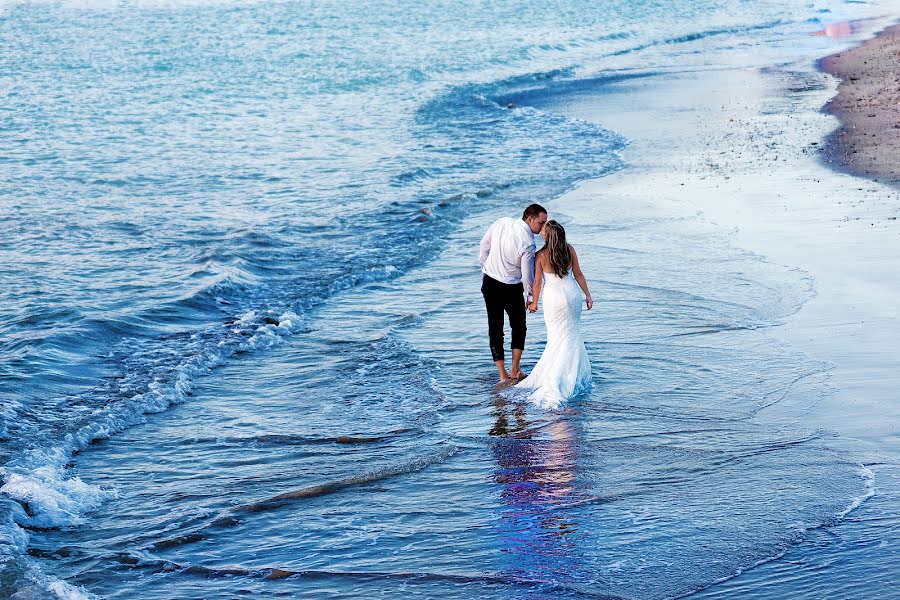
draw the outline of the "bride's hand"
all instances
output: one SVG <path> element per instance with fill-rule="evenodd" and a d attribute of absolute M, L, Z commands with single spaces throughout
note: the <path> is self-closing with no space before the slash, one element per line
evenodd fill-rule
<path fill-rule="evenodd" d="M 586 304 L 587 310 L 591 310 L 593 303 L 592 299 L 590 295 L 586 295 Z"/>
<path fill-rule="evenodd" d="M 533 300 L 533 301 L 527 304 L 527 310 L 532 313 L 536 312 L 538 307 L 538 304 L 536 300 Z"/>

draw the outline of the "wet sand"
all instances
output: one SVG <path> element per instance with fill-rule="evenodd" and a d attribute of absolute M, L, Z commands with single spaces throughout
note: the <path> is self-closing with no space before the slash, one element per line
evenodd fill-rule
<path fill-rule="evenodd" d="M 825 109 L 840 119 L 841 127 L 830 136 L 825 151 L 825 158 L 831 165 L 853 174 L 867 177 L 896 186 L 900 185 L 900 24 L 886 29 L 870 40 L 852 49 L 829 56 L 821 60 L 820 68 L 841 80 L 837 95 L 826 105 Z"/>

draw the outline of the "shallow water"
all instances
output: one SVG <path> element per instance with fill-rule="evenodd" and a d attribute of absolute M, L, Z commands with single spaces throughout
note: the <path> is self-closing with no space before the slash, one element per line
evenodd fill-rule
<path fill-rule="evenodd" d="M 737 333 L 749 308 L 725 297 L 701 298 L 676 290 L 695 278 L 691 269 L 672 270 L 668 287 L 632 284 L 617 297 L 616 286 L 597 281 L 598 295 L 606 300 L 584 323 L 588 344 L 602 389 L 558 414 L 506 404 L 492 393 L 489 376 L 472 377 L 471 350 L 483 336 L 466 325 L 480 318 L 480 307 L 467 299 L 478 291 L 464 243 L 478 227 L 454 234 L 439 269 L 422 269 L 389 283 L 343 294 L 314 313 L 315 322 L 329 324 L 249 360 L 226 365 L 197 386 L 190 402 L 80 454 L 78 471 L 96 474 L 92 483 L 118 491 L 91 520 L 91 529 L 33 535 L 33 552 L 54 562 L 62 547 L 76 582 L 110 597 L 165 596 L 173 590 L 194 589 L 197 597 L 232 594 L 244 588 L 262 594 L 355 596 L 364 593 L 502 597 L 534 594 L 663 597 L 688 593 L 782 551 L 806 529 L 833 518 L 868 491 L 866 473 L 839 453 L 827 451 L 827 433 L 769 426 L 752 418 L 765 404 L 814 402 L 821 366 L 775 345 L 752 327 Z M 582 243 L 592 273 L 624 268 L 649 258 L 636 240 L 653 239 L 676 224 L 645 222 L 603 236 L 612 250 Z M 690 309 L 733 321 L 724 334 L 696 336 Z M 721 275 L 750 258 L 737 253 L 722 257 Z M 658 312 L 679 296 L 684 308 L 668 318 Z M 358 309 L 366 300 L 381 308 L 367 315 Z M 448 276 L 460 284 L 447 293 Z M 333 368 L 344 377 L 322 377 Z M 739 353 L 729 347 L 737 334 Z"/>
<path fill-rule="evenodd" d="M 20 597 L 90 593 L 105 597 L 357 596 L 361 594 L 507 597 L 600 595 L 655 598 L 689 594 L 785 552 L 814 528 L 834 522 L 871 493 L 871 473 L 845 452 L 829 448 L 831 434 L 768 415 L 803 410 L 824 395 L 828 366 L 776 341 L 768 332 L 814 293 L 809 276 L 733 247 L 727 234 L 697 217 L 667 218 L 655 210 L 608 200 L 553 214 L 569 226 L 599 303 L 583 320 L 594 369 L 594 391 L 557 414 L 504 403 L 493 394 L 473 248 L 490 220 L 536 199 L 548 203 L 579 180 L 618 171 L 626 138 L 595 124 L 533 107 L 542 93 L 573 94 L 623 74 L 728 61 L 734 49 L 784 45 L 832 14 L 800 4 L 618 4 L 590 9 L 563 2 L 526 10 L 510 2 L 472 7 L 406 4 L 380 11 L 347 5 L 266 4 L 6 5 L 0 23 L 5 92 L 0 137 L 10 152 L 1 158 L 2 238 L 0 441 L 3 483 L 0 591 Z M 539 317 L 530 319 L 528 356 L 537 359 L 543 339 Z"/>

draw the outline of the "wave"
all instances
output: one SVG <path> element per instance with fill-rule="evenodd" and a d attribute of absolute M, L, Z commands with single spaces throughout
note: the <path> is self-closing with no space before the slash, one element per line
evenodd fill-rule
<path fill-rule="evenodd" d="M 408 429 L 398 429 L 382 434 L 371 434 L 367 435 L 357 434 L 318 437 L 284 434 L 271 434 L 243 437 L 207 438 L 192 438 L 184 443 L 197 444 L 202 444 L 214 442 L 222 442 L 237 445 L 283 445 L 294 446 L 333 444 L 370 444 L 392 439 L 414 430 Z"/>
<path fill-rule="evenodd" d="M 437 452 L 395 465 L 380 468 L 356 475 L 324 483 L 288 491 L 258 502 L 242 505 L 233 509 L 232 514 L 247 512 L 259 512 L 277 509 L 294 501 L 325 495 L 353 486 L 364 485 L 389 478 L 422 470 L 432 464 L 446 461 L 456 453 L 457 447 L 448 444 L 444 446 Z"/>
<path fill-rule="evenodd" d="M 781 559 L 789 552 L 791 548 L 811 530 L 833 527 L 875 494 L 874 473 L 861 463 L 858 467 L 858 473 L 865 484 L 863 494 L 852 498 L 845 508 L 829 518 L 815 523 L 798 524 L 793 537 L 778 548 L 771 555 L 753 562 L 749 565 L 735 569 L 733 573 L 674 597 L 683 598 L 689 597 L 701 591 L 710 589 L 722 583 L 736 578 L 749 571 L 761 566 Z"/>
<path fill-rule="evenodd" d="M 568 585 L 550 578 L 526 578 L 504 573 L 491 574 L 438 572 L 432 571 L 385 571 L 371 570 L 367 571 L 302 569 L 269 566 L 259 567 L 246 567 L 236 564 L 215 567 L 186 564 L 164 559 L 151 559 L 124 554 L 117 557 L 122 564 L 135 565 L 151 573 L 168 573 L 177 572 L 205 579 L 244 577 L 271 580 L 293 579 L 312 582 L 339 579 L 352 579 L 361 582 L 375 582 L 389 580 L 396 580 L 405 586 L 435 582 L 446 582 L 454 584 L 479 584 L 521 588 L 543 594 L 570 593 L 609 600 L 625 600 L 622 596 L 603 594 L 575 585 Z"/>
<path fill-rule="evenodd" d="M 735 27 L 713 28 L 672 37 L 662 38 L 617 51 L 609 54 L 609 56 L 620 56 L 642 51 L 650 48 L 660 46 L 682 44 L 717 36 L 739 34 L 771 29 L 788 24 L 788 21 L 778 20 L 765 23 Z"/>
<path fill-rule="evenodd" d="M 242 523 L 241 515 L 247 513 L 257 513 L 277 510 L 296 502 L 339 492 L 351 487 L 360 486 L 395 477 L 421 471 L 432 465 L 445 462 L 459 451 L 454 444 L 442 443 L 433 451 L 405 461 L 384 466 L 350 476 L 283 492 L 262 500 L 233 507 L 214 516 L 198 526 L 174 536 L 152 542 L 146 547 L 147 551 L 153 552 L 207 540 L 207 530 L 236 527 Z"/>
<path fill-rule="evenodd" d="M 189 346 L 187 357 L 181 358 L 177 352 L 136 349 L 130 360 L 137 363 L 137 371 L 115 381 L 112 390 L 102 390 L 104 396 L 118 397 L 119 402 L 110 402 L 102 412 L 89 405 L 85 422 L 50 444 L 31 447 L 0 469 L 1 493 L 20 502 L 24 510 L 16 513 L 16 521 L 23 526 L 42 528 L 76 525 L 83 522 L 85 514 L 98 506 L 109 493 L 67 475 L 66 467 L 74 453 L 85 448 L 95 440 L 104 439 L 131 426 L 144 422 L 146 415 L 164 411 L 174 404 L 183 402 L 189 397 L 195 377 L 205 374 L 231 356 L 272 346 L 282 338 L 302 328 L 302 319 L 294 313 L 289 312 L 273 317 L 250 311 L 227 325 L 229 335 L 197 340 Z"/>

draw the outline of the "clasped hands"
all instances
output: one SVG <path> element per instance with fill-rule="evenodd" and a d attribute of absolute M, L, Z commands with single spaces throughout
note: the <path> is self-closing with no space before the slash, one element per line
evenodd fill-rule
<path fill-rule="evenodd" d="M 530 301 L 526 301 L 525 304 L 527 311 L 531 313 L 535 313 L 538 308 L 538 303 L 537 299 L 533 299 Z M 587 310 L 591 310 L 593 305 L 592 297 L 588 294 L 585 298 L 586 306 Z"/>

